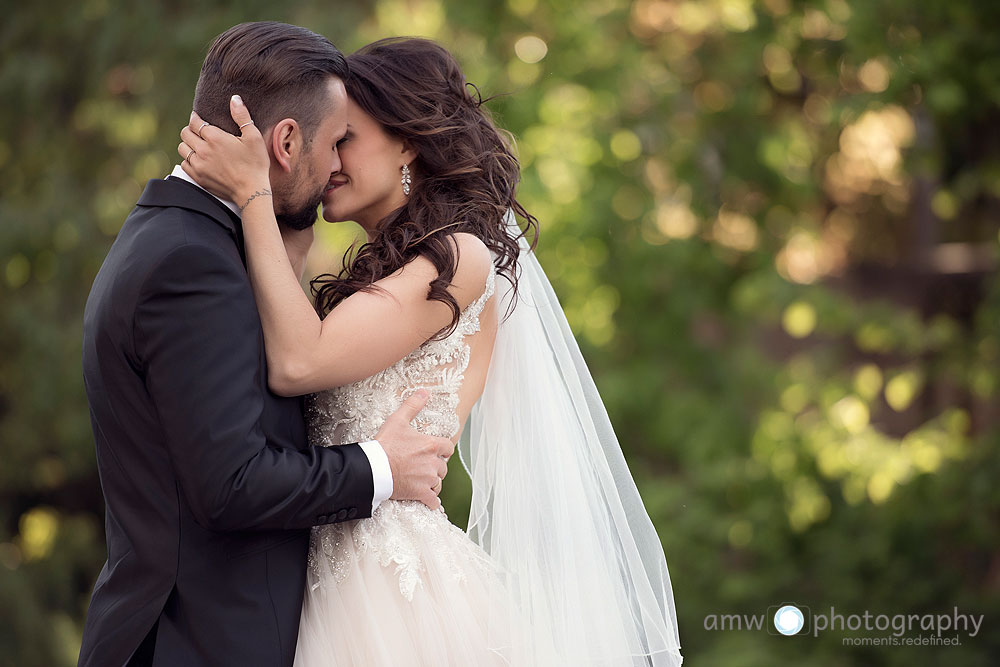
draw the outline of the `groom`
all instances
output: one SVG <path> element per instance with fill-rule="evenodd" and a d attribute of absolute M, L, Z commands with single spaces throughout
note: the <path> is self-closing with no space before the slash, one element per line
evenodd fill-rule
<path fill-rule="evenodd" d="M 415 499 L 434 506 L 453 446 L 449 440 L 420 435 L 409 426 L 426 398 L 413 398 L 388 420 L 374 441 L 328 448 L 307 446 L 301 398 L 281 398 L 269 392 L 262 331 L 246 269 L 239 209 L 195 186 L 178 167 L 168 179 L 150 181 L 113 245 L 95 281 L 85 310 L 83 364 L 106 508 L 108 559 L 97 581 L 86 621 L 79 664 L 86 667 L 240 665 L 291 666 L 294 655 L 311 526 L 367 517 L 386 498 Z M 346 128 L 345 59 L 328 40 L 302 28 L 273 22 L 237 25 L 216 38 L 204 62 L 195 97 L 195 110 L 207 121 L 235 132 L 229 113 L 229 96 L 239 91 L 269 143 L 274 209 L 285 229 L 307 229 L 315 222 L 317 206 L 331 174 L 341 169 L 336 147 Z"/>

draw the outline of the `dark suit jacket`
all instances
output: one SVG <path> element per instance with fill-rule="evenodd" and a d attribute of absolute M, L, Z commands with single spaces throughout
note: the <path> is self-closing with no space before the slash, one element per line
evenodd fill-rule
<path fill-rule="evenodd" d="M 113 245 L 93 285 L 85 310 L 83 364 L 106 512 L 108 560 L 98 578 L 86 622 L 79 665 L 89 667 L 118 667 L 128 662 L 170 666 L 269 665 L 292 665 L 303 593 L 310 526 L 370 516 L 373 485 L 369 461 L 358 445 L 324 448 L 307 446 L 300 398 L 281 398 L 269 392 L 262 330 L 246 270 L 240 221 L 206 192 L 179 179 L 151 180 Z M 151 660 L 145 655 L 147 646 L 156 646 Z M 143 652 L 135 651 L 149 634 Z"/>

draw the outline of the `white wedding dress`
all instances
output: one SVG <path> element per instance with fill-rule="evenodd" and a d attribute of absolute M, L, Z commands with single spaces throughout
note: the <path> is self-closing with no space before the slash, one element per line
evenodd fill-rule
<path fill-rule="evenodd" d="M 500 323 L 483 395 L 472 411 L 459 451 L 474 485 L 468 534 L 451 524 L 443 510 L 433 511 L 418 502 L 383 501 L 370 518 L 313 528 L 295 667 L 488 667 L 494 665 L 521 667 L 678 667 L 681 663 L 673 599 L 662 547 L 633 482 L 603 405 L 547 278 L 522 237 L 516 307 Z M 491 273 L 481 296 L 461 312 L 456 330 L 441 340 L 429 341 L 386 370 L 364 380 L 310 397 L 307 413 L 311 443 L 326 446 L 371 439 L 388 416 L 417 389 L 427 388 L 431 396 L 413 423 L 419 431 L 450 438 L 459 430 L 459 395 L 471 353 L 467 339 L 480 330 L 480 316 L 488 302 L 502 317 L 511 301 L 511 285 Z"/>
<path fill-rule="evenodd" d="M 503 586 L 489 556 L 460 529 L 450 522 L 443 510 L 432 510 L 417 501 L 383 501 L 370 518 L 316 527 L 312 531 L 305 598 L 301 616 L 295 663 L 296 667 L 387 666 L 504 665 L 507 637 L 496 636 L 510 607 L 503 594 Z M 309 399 L 307 414 L 311 443 L 324 446 L 371 440 L 387 417 L 414 391 L 425 387 L 431 394 L 415 425 L 422 433 L 451 438 L 458 429 L 459 391 L 471 353 L 465 339 L 479 330 L 479 316 L 495 289 L 492 271 L 485 292 L 461 313 L 456 330 L 443 340 L 428 342 L 391 367 L 365 380 L 314 395 Z"/>

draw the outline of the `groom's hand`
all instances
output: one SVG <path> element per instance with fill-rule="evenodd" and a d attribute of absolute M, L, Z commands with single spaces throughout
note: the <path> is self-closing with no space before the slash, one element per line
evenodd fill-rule
<path fill-rule="evenodd" d="M 450 439 L 420 434 L 410 424 L 423 407 L 430 394 L 425 390 L 420 390 L 406 400 L 398 410 L 388 417 L 376 436 L 388 458 L 393 480 L 393 492 L 390 498 L 398 500 L 418 500 L 434 510 L 442 505 L 438 497 L 442 487 L 442 481 L 447 473 L 447 462 L 456 447 Z"/>

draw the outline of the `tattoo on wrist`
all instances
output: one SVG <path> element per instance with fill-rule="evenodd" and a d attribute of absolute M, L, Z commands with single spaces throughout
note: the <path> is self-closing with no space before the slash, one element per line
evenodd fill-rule
<path fill-rule="evenodd" d="M 260 197 L 271 196 L 272 194 L 270 190 L 264 189 L 263 190 L 259 190 L 252 194 L 243 205 L 239 207 L 241 214 L 247 206 L 254 200 Z"/>

